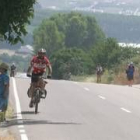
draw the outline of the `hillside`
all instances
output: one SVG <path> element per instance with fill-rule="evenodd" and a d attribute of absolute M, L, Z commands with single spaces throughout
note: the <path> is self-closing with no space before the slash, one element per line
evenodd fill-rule
<path fill-rule="evenodd" d="M 91 16 L 95 16 L 96 19 L 98 23 L 101 27 L 105 33 L 107 37 L 112 37 L 117 39 L 119 41 L 117 42 L 135 43 L 140 43 L 139 32 L 140 34 L 140 17 L 134 16 L 129 16 L 114 14 L 104 14 L 98 13 L 86 12 L 78 11 L 81 12 L 83 14 Z M 44 18 L 48 18 L 54 15 L 54 14 L 61 13 L 68 13 L 72 11 L 66 11 L 42 10 L 36 10 L 35 12 L 35 16 L 30 26 L 28 26 L 28 30 L 31 34 L 36 27 L 38 27 L 41 22 Z"/>
<path fill-rule="evenodd" d="M 54 1 L 50 0 L 38 0 L 38 3 L 44 8 L 52 6 L 55 6 L 61 8 L 68 8 L 68 7 L 70 8 L 80 6 L 84 7 L 89 6 L 94 6 L 94 8 L 97 7 L 103 8 L 105 6 L 107 8 L 111 9 L 115 11 L 115 9 L 126 7 L 128 9 L 130 9 L 134 7 L 137 8 L 135 7 L 139 8 L 139 0 L 109 0 L 111 1 L 103 0 L 94 0 L 96 1 L 90 0 L 85 0 L 87 1 L 83 0 L 52 0 Z"/>
<path fill-rule="evenodd" d="M 87 12 L 77 11 L 79 12 L 86 15 L 93 16 L 95 17 L 99 25 L 102 29 L 107 37 L 111 37 L 116 38 L 118 42 L 133 43 L 140 43 L 139 32 L 140 34 L 140 17 L 138 16 L 129 16 L 114 14 L 95 13 L 91 12 Z M 54 15 L 60 13 L 68 13 L 72 11 L 59 10 L 55 10 L 39 9 L 35 9 L 35 12 L 34 17 L 31 21 L 31 25 L 27 26 L 28 35 L 27 35 L 23 38 L 24 42 L 24 44 L 19 43 L 15 45 L 12 46 L 8 44 L 5 42 L 1 42 L 0 44 L 0 48 L 17 49 L 22 45 L 28 45 L 26 44 L 32 45 L 33 40 L 32 36 L 34 29 L 38 27 L 41 23 L 43 19 L 49 18 Z"/>

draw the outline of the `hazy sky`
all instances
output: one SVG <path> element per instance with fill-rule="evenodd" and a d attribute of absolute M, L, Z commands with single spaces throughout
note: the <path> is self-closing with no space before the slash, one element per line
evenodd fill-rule
<path fill-rule="evenodd" d="M 66 2 L 66 1 L 73 1 L 73 0 L 37 0 L 42 5 L 42 7 L 45 7 L 48 6 L 49 4 L 52 4 L 55 5 L 56 2 L 57 4 L 59 3 L 60 4 L 61 2 L 64 2 L 65 1 Z M 126 2 L 126 3 L 130 3 L 131 2 L 131 3 L 139 3 L 140 2 L 140 0 L 116 0 L 116 2 Z M 98 1 L 99 2 L 99 1 L 105 2 L 105 1 L 111 1 L 111 0 L 85 0 L 85 1 Z M 84 0 L 76 0 L 76 1 L 84 1 Z M 62 5 L 65 3 L 62 3 Z M 113 1 L 113 0 L 112 1 Z M 59 2 L 60 2 L 60 3 Z"/>

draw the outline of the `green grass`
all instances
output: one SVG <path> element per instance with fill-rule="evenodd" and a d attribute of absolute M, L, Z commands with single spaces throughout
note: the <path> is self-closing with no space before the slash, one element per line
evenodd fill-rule
<path fill-rule="evenodd" d="M 96 76 L 94 75 L 85 75 L 81 76 L 71 76 L 70 80 L 74 81 L 83 82 L 96 82 Z"/>
<path fill-rule="evenodd" d="M 13 117 L 14 113 L 14 111 L 10 104 L 9 104 L 6 114 L 6 118 L 10 118 L 9 119 Z"/>
<path fill-rule="evenodd" d="M 7 119 L 11 119 L 13 117 L 14 113 L 14 111 L 10 104 L 9 103 L 8 108 L 6 112 L 6 117 Z M 2 122 L 4 118 L 4 116 L 2 115 L 4 115 L 1 111 L 0 113 L 0 122 Z"/>
<path fill-rule="evenodd" d="M 7 127 L 7 131 L 5 128 L 4 131 L 1 127 L 0 130 L 0 140 L 16 140 L 16 138 L 8 129 Z M 9 119 L 13 117 L 14 113 L 13 109 L 10 104 L 9 104 L 6 114 L 6 118 L 8 118 Z M 3 117 L 3 113 L 0 112 L 0 123 L 2 121 Z M 6 133 L 5 134 L 5 132 L 6 132 Z"/>

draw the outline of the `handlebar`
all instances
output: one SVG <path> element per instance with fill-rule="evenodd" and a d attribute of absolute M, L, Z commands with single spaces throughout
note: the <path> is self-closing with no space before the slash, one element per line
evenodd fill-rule
<path fill-rule="evenodd" d="M 49 74 L 46 78 L 46 76 L 35 76 L 33 77 L 37 77 L 45 79 L 51 79 L 51 76 Z M 28 77 L 32 77 L 32 75 L 30 74 L 25 75 Z"/>
<path fill-rule="evenodd" d="M 26 74 L 27 77 L 31 77 L 31 75 L 30 74 Z"/>

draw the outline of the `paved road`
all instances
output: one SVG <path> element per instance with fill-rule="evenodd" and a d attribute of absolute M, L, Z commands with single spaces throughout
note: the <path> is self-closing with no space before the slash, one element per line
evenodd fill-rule
<path fill-rule="evenodd" d="M 15 109 L 15 117 L 9 123 L 9 127 L 16 136 L 18 140 L 139 140 L 140 138 L 140 91 L 139 86 L 135 87 L 121 86 L 108 85 L 102 84 L 76 82 L 60 80 L 61 81 L 53 80 L 48 80 L 49 84 L 45 87 L 48 91 L 48 95 L 46 99 L 41 101 L 39 105 L 39 114 L 34 114 L 34 109 L 28 108 L 29 100 L 26 94 L 27 89 L 30 83 L 30 79 L 26 78 L 11 78 L 11 82 L 10 91 L 11 95 L 10 100 Z"/>

